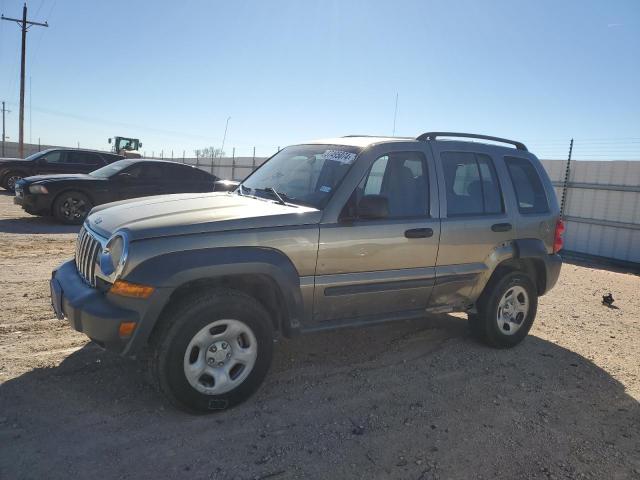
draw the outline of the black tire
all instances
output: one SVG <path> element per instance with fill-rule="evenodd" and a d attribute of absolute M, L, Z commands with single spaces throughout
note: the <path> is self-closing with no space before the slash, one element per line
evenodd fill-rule
<path fill-rule="evenodd" d="M 538 296 L 537 291 L 531 279 L 524 272 L 504 270 L 496 273 L 487 285 L 477 304 L 478 314 L 469 314 L 469 327 L 476 338 L 493 347 L 500 348 L 507 348 L 515 346 L 525 338 L 532 326 L 536 316 Z M 526 297 L 521 294 L 520 298 L 528 301 L 528 308 L 521 319 L 518 328 L 507 322 L 498 322 L 498 311 L 500 302 L 503 296 L 509 292 L 514 292 L 513 287 L 521 287 L 525 291 Z M 509 334 L 504 332 L 517 328 L 514 333 Z"/>
<path fill-rule="evenodd" d="M 233 407 L 250 397 L 262 383 L 269 369 L 273 353 L 273 328 L 270 316 L 262 305 L 252 297 L 239 291 L 221 288 L 210 291 L 202 291 L 179 300 L 164 312 L 152 335 L 146 357 L 148 377 L 156 388 L 175 406 L 191 413 L 211 413 Z M 231 390 L 217 395 L 202 393 L 192 386 L 186 376 L 184 364 L 187 348 L 195 335 L 211 323 L 223 319 L 232 319 L 240 321 L 250 328 L 257 341 L 257 356 L 252 369 L 246 378 Z"/>
<path fill-rule="evenodd" d="M 53 216 L 62 223 L 72 225 L 82 224 L 88 214 L 93 206 L 92 202 L 87 195 L 77 191 L 68 191 L 60 194 L 54 201 L 52 209 Z"/>
<path fill-rule="evenodd" d="M 20 179 L 24 178 L 24 174 L 16 171 L 11 171 L 5 175 L 2 181 L 2 186 L 7 190 L 11 192 L 15 192 L 15 183 Z"/>

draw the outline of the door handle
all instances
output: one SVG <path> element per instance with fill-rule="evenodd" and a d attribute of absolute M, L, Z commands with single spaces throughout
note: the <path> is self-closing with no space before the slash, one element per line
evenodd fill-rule
<path fill-rule="evenodd" d="M 513 226 L 509 223 L 498 223 L 493 225 L 492 224 L 491 230 L 495 232 L 506 232 L 511 230 Z"/>
<path fill-rule="evenodd" d="M 427 238 L 432 237 L 434 232 L 432 228 L 419 228 L 415 229 L 410 229 L 405 231 L 405 237 L 410 239 L 415 238 Z"/>

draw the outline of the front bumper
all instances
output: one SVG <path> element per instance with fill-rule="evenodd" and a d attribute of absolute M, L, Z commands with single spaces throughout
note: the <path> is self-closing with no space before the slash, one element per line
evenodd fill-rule
<path fill-rule="evenodd" d="M 153 325 L 166 300 L 165 292 L 159 289 L 146 300 L 121 297 L 89 286 L 78 275 L 74 259 L 64 263 L 52 272 L 50 283 L 52 305 L 57 317 L 68 321 L 72 328 L 83 333 L 103 347 L 126 356 L 135 356 L 138 350 L 143 347 Z M 123 338 L 118 334 L 121 322 L 136 322 L 136 329 L 131 337 Z M 140 328 L 146 318 L 147 328 Z"/>
<path fill-rule="evenodd" d="M 36 195 L 20 191 L 16 191 L 16 194 L 14 198 L 14 204 L 19 205 L 28 213 L 33 214 L 45 215 L 51 213 L 51 200 L 47 194 L 40 194 Z"/>

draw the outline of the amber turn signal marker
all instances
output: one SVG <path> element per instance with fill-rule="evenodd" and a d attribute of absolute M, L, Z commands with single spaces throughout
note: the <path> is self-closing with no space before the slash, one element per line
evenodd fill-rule
<path fill-rule="evenodd" d="M 111 286 L 110 293 L 123 296 L 135 298 L 147 298 L 154 292 L 154 288 L 149 286 L 131 283 L 122 280 L 118 280 Z"/>
<path fill-rule="evenodd" d="M 122 322 L 119 327 L 119 336 L 122 337 L 128 337 L 132 334 L 136 327 L 136 323 L 134 322 Z"/>

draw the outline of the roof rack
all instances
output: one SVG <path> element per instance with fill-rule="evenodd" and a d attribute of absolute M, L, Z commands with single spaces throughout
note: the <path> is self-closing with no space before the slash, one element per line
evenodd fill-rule
<path fill-rule="evenodd" d="M 514 145 L 519 150 L 528 151 L 527 147 L 521 142 L 498 137 L 476 134 L 453 132 L 425 132 L 416 138 L 420 141 L 435 140 L 439 137 L 460 137 L 480 139 L 509 144 Z"/>

